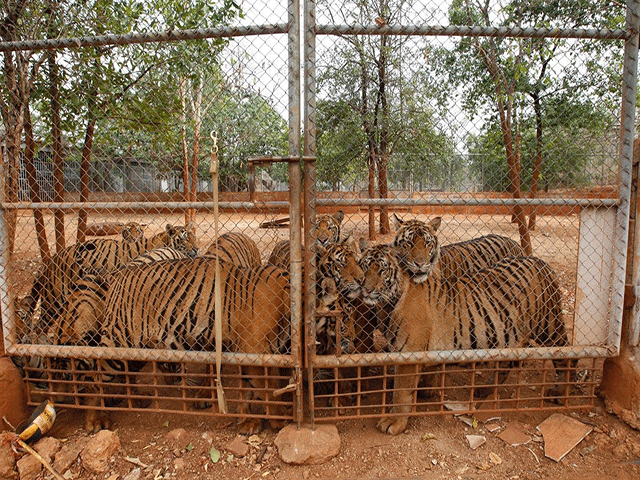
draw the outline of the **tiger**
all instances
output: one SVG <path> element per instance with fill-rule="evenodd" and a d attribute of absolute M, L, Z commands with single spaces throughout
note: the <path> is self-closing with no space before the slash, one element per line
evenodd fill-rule
<path fill-rule="evenodd" d="M 72 245 L 57 253 L 43 264 L 26 300 L 27 316 L 31 318 L 39 300 L 41 300 L 40 328 L 46 329 L 62 314 L 65 300 L 70 290 L 70 285 L 80 280 L 82 273 L 99 273 L 108 272 L 126 264 L 133 258 L 156 247 L 166 246 L 185 251 L 189 256 L 197 255 L 197 243 L 191 227 L 166 225 L 165 231 L 150 238 L 139 236 L 138 228 L 129 224 L 123 231 L 123 240 L 105 239 L 94 239 Z"/>
<path fill-rule="evenodd" d="M 341 210 L 332 214 L 320 214 L 316 215 L 311 234 L 315 239 L 316 245 L 325 247 L 329 244 L 339 242 L 341 238 L 341 224 L 344 218 L 344 212 Z M 290 266 L 290 240 L 282 240 L 275 245 L 266 263 L 289 270 Z M 304 244 L 301 249 L 304 251 Z"/>
<path fill-rule="evenodd" d="M 440 249 L 436 233 L 442 221 L 439 217 L 427 223 L 416 221 L 404 222 L 396 233 L 392 247 L 385 250 L 365 251 L 361 263 L 365 266 L 362 294 L 364 302 L 374 305 L 383 299 L 393 296 L 399 299 L 393 310 L 385 333 L 393 351 L 404 352 L 435 350 L 513 348 L 526 347 L 532 342 L 545 346 L 567 346 L 568 340 L 562 313 L 562 299 L 555 273 L 544 261 L 535 257 L 509 257 L 498 262 L 492 267 L 481 269 L 472 274 L 454 279 L 444 277 L 439 267 Z M 382 418 L 377 424 L 379 431 L 395 435 L 405 430 L 408 422 L 411 400 L 419 378 L 411 365 L 397 365 L 396 370 L 392 413 L 397 415 Z M 420 283 L 416 283 L 414 273 L 407 268 L 409 264 L 420 268 Z"/>
<path fill-rule="evenodd" d="M 215 258 L 203 256 L 192 259 L 170 260 L 124 268 L 115 273 L 105 303 L 104 315 L 100 331 L 100 346 L 108 347 L 179 349 L 211 351 L 215 349 L 214 288 L 216 273 Z M 220 277 L 223 287 L 222 321 L 225 350 L 259 354 L 282 353 L 290 329 L 290 295 L 289 276 L 286 271 L 270 266 L 247 269 L 225 262 L 220 262 Z M 240 432 L 255 433 L 260 430 L 261 420 L 246 416 L 247 402 L 243 402 L 240 411 L 241 421 Z M 109 420 L 94 410 L 85 418 L 87 430 L 94 431 L 106 425 Z M 123 362 L 99 360 L 100 365 L 115 378 L 124 367 Z M 262 368 L 249 366 L 243 376 L 249 383 L 264 372 Z M 269 389 L 259 394 L 269 401 L 272 391 L 277 388 L 276 381 L 269 379 Z M 143 368 L 143 362 L 139 365 L 129 365 L 130 369 Z M 267 413 L 278 407 L 268 404 Z"/>
<path fill-rule="evenodd" d="M 355 316 L 354 301 L 360 294 L 360 283 L 363 279 L 364 273 L 358 263 L 359 248 L 351 235 L 336 242 L 317 246 L 316 310 L 315 355 L 337 355 L 354 353 L 357 340 L 357 333 L 355 329 Z M 329 395 L 335 392 L 334 372 L 330 369 L 321 368 L 314 371 L 314 395 Z M 350 369 L 342 369 L 339 373 L 338 403 L 344 405 L 347 399 L 341 394 L 350 393 L 351 385 L 344 379 L 355 375 Z"/>
<path fill-rule="evenodd" d="M 126 267 L 166 260 L 180 259 L 189 257 L 186 251 L 170 247 L 159 247 L 148 251 L 135 257 L 130 261 L 126 263 Z"/>
<path fill-rule="evenodd" d="M 220 260 L 229 262 L 242 267 L 252 268 L 261 266 L 261 257 L 260 252 L 254 240 L 245 234 L 238 232 L 229 232 L 223 234 L 217 239 L 213 241 L 206 251 L 205 255 L 219 255 Z"/>

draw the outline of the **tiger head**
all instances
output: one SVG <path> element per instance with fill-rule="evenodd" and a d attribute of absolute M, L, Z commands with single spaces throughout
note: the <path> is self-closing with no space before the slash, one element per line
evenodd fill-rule
<path fill-rule="evenodd" d="M 393 242 L 393 246 L 397 248 L 400 255 L 400 261 L 402 266 L 411 276 L 412 281 L 416 283 L 422 283 L 429 277 L 439 259 L 440 253 L 440 249 L 439 240 L 436 233 L 441 224 L 441 217 L 437 217 L 427 223 L 417 220 L 412 220 L 404 221 L 394 215 L 397 230 Z"/>
<path fill-rule="evenodd" d="M 360 287 L 360 282 L 364 274 L 358 263 L 357 257 L 358 253 L 358 247 L 352 236 L 350 236 L 336 243 L 330 243 L 326 246 L 321 245 L 317 245 L 317 257 L 318 283 L 327 278 L 334 280 L 338 292 L 346 298 L 353 299 L 359 295 Z"/>
<path fill-rule="evenodd" d="M 316 215 L 313 234 L 318 244 L 323 246 L 340 241 L 340 229 L 341 223 L 344 218 L 344 212 L 341 210 L 332 214 L 322 214 Z"/>
<path fill-rule="evenodd" d="M 166 237 L 164 246 L 168 246 L 177 250 L 186 252 L 190 257 L 195 257 L 198 252 L 198 248 L 196 238 L 194 232 L 195 229 L 192 224 L 185 226 L 173 226 L 167 223 L 165 230 Z"/>
<path fill-rule="evenodd" d="M 399 298 L 401 282 L 401 269 L 398 257 L 398 253 L 397 249 L 389 245 L 382 244 L 369 247 L 364 251 L 359 263 L 364 273 L 364 277 L 362 281 L 362 298 L 365 303 L 372 306 L 379 304 L 393 303 Z"/>
<path fill-rule="evenodd" d="M 121 232 L 122 237 L 124 241 L 132 243 L 140 241 L 144 238 L 144 232 L 143 227 L 139 224 L 135 222 L 129 222 L 125 224 Z"/>

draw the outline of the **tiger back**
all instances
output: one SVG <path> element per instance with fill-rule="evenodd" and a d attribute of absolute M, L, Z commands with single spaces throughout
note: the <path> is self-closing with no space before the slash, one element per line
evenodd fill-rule
<path fill-rule="evenodd" d="M 239 232 L 228 232 L 223 234 L 217 239 L 213 241 L 206 251 L 205 255 L 213 256 L 218 255 L 220 260 L 229 262 L 235 265 L 248 268 L 260 267 L 261 263 L 261 255 L 256 243 L 246 234 Z"/>
<path fill-rule="evenodd" d="M 32 317 L 38 301 L 41 300 L 40 328 L 47 329 L 57 317 L 63 313 L 65 300 L 70 291 L 71 285 L 76 284 L 84 274 L 100 274 L 111 271 L 128 263 L 131 259 L 156 247 L 168 246 L 194 256 L 197 252 L 197 241 L 190 227 L 167 225 L 163 232 L 150 238 L 140 237 L 134 239 L 137 229 L 124 227 L 122 241 L 111 239 L 94 239 L 72 245 L 53 256 L 43 264 L 28 296 L 28 316 Z"/>

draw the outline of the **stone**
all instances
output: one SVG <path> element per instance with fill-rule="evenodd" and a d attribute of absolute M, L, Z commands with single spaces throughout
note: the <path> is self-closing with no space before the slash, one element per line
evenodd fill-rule
<path fill-rule="evenodd" d="M 80 454 L 85 468 L 92 473 L 97 474 L 106 472 L 108 469 L 108 462 L 111 457 L 117 453 L 120 448 L 120 441 L 118 437 L 113 431 L 107 430 L 102 430 L 92 437 Z"/>
<path fill-rule="evenodd" d="M 294 424 L 289 424 L 278 433 L 274 442 L 278 449 L 280 457 L 285 463 L 297 465 L 310 465 L 323 463 L 334 457 L 339 453 L 341 444 L 340 438 L 336 426 L 331 424 L 316 425 L 315 430 L 308 426 L 303 426 L 299 428 Z"/>
<path fill-rule="evenodd" d="M 29 418 L 29 410 L 27 406 L 27 402 L 26 391 L 23 380 L 17 368 L 9 357 L 3 355 L 0 359 L 0 431 L 11 428 L 2 420 L 4 416 L 14 428 L 20 423 Z"/>
<path fill-rule="evenodd" d="M 131 471 L 123 477 L 123 480 L 139 480 L 141 476 L 141 469 L 140 467 L 136 467 Z"/>
<path fill-rule="evenodd" d="M 12 434 L 7 433 L 0 436 L 0 478 L 3 479 L 12 480 L 17 479 L 16 463 L 16 459 L 11 448 L 11 440 Z"/>
<path fill-rule="evenodd" d="M 244 436 L 239 435 L 234 438 L 234 440 L 227 445 L 226 450 L 230 453 L 235 457 L 240 458 L 244 457 L 249 451 L 249 446 L 246 442 Z"/>
<path fill-rule="evenodd" d="M 168 432 L 164 437 L 165 442 L 169 448 L 175 448 L 184 449 L 189 443 L 189 435 L 187 431 L 183 428 L 177 428 Z"/>
<path fill-rule="evenodd" d="M 42 465 L 38 459 L 31 455 L 27 454 L 17 461 L 17 464 L 16 464 L 20 480 L 35 480 L 40 474 L 42 470 Z"/>
<path fill-rule="evenodd" d="M 77 439 L 70 441 L 63 445 L 61 449 L 56 453 L 53 465 L 54 470 L 60 473 L 65 473 L 73 464 L 77 459 L 82 451 L 90 440 L 88 437 L 81 437 Z"/>
<path fill-rule="evenodd" d="M 33 447 L 42 457 L 50 463 L 52 463 L 54 457 L 61 447 L 62 443 L 60 440 L 54 437 L 44 437 L 37 442 Z"/>

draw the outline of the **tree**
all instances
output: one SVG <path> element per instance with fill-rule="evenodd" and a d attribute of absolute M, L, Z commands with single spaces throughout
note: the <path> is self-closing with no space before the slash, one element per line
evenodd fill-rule
<path fill-rule="evenodd" d="M 504 37 L 462 37 L 452 49 L 444 48 L 436 49 L 433 56 L 439 80 L 433 84 L 444 86 L 441 90 L 443 96 L 449 96 L 458 89 L 462 92 L 463 104 L 467 111 L 476 115 L 480 112 L 487 113 L 492 109 L 494 113 L 488 116 L 500 126 L 500 143 L 504 151 L 508 175 L 508 189 L 514 198 L 522 198 L 522 129 L 530 119 L 535 121 L 536 143 L 531 180 L 530 196 L 535 196 L 545 155 L 544 131 L 545 105 L 553 99 L 572 91 L 575 95 L 586 94 L 605 84 L 611 85 L 612 77 L 597 79 L 578 70 L 587 63 L 582 61 L 565 65 L 565 73 L 552 72 L 549 66 L 555 58 L 559 48 L 569 45 L 567 39 L 524 39 Z M 603 14 L 601 8 L 586 0 L 573 4 L 543 0 L 528 3 L 514 2 L 501 5 L 471 0 L 455 0 L 448 11 L 451 24 L 462 25 L 531 27 L 578 26 L 599 22 L 604 19 L 611 19 L 611 15 Z M 513 210 L 514 219 L 518 226 L 523 246 L 530 253 L 529 228 L 522 208 L 516 205 Z M 485 139 L 496 134 L 491 124 L 485 131 Z M 581 46 L 575 41 L 570 41 L 575 48 L 570 52 L 576 56 Z M 535 217 L 531 219 L 530 227 L 535 227 Z M 577 79 L 585 79 L 583 84 Z M 594 15 L 585 15 L 585 11 Z"/>
<path fill-rule="evenodd" d="M 401 149 L 426 149 L 425 154 L 438 149 L 448 142 L 440 140 L 431 145 L 430 141 L 439 136 L 435 133 L 426 90 L 418 83 L 416 70 L 420 68 L 420 61 L 404 54 L 409 53 L 407 37 L 383 35 L 345 35 L 335 42 L 334 47 L 323 56 L 329 60 L 318 76 L 320 99 L 318 106 L 318 163 L 329 162 L 326 167 L 319 167 L 320 172 L 335 171 L 334 165 L 340 166 L 351 161 L 364 162 L 368 172 L 368 196 L 374 198 L 376 179 L 381 199 L 388 197 L 388 169 L 395 152 L 401 153 Z M 410 5 L 402 0 L 380 0 L 344 6 L 340 11 L 343 16 L 338 23 L 347 24 L 402 24 Z M 390 231 L 387 209 L 384 205 L 380 210 L 379 231 L 384 234 Z M 369 208 L 369 237 L 375 237 L 374 210 Z M 331 13 L 327 3 L 327 12 Z M 340 120 L 340 124 L 331 123 Z M 335 177 L 330 183 L 336 183 Z"/>

